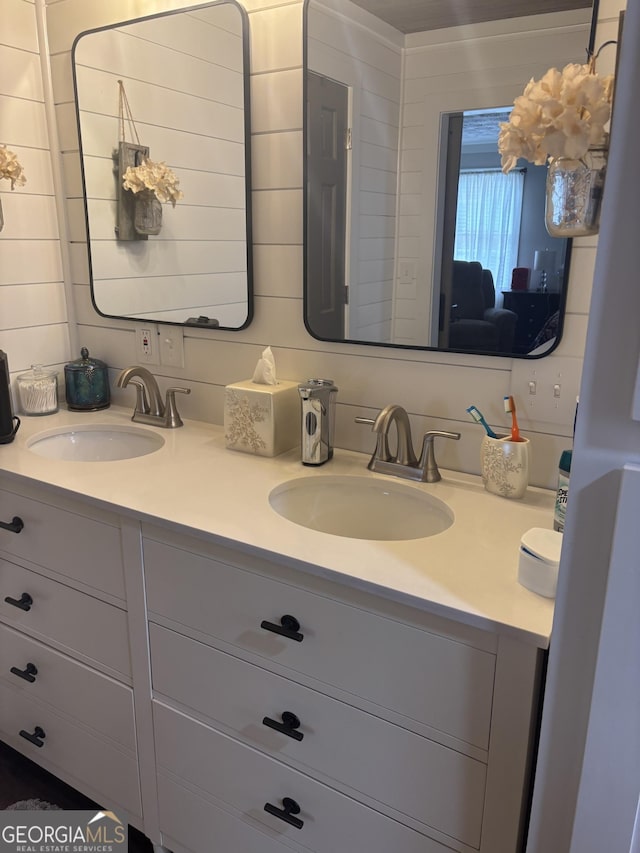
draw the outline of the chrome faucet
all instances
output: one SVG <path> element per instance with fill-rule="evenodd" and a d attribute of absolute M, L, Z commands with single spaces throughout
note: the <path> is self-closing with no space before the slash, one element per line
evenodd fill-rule
<path fill-rule="evenodd" d="M 376 447 L 367 467 L 374 472 L 389 474 L 402 478 L 431 483 L 441 480 L 441 476 L 435 459 L 434 444 L 435 437 L 441 437 L 459 440 L 462 434 L 456 432 L 433 430 L 425 433 L 420 458 L 416 458 L 413 448 L 409 418 L 405 409 L 397 405 L 389 405 L 380 411 L 375 419 L 355 417 L 356 423 L 372 425 L 372 431 L 377 434 Z M 394 422 L 396 426 L 397 446 L 395 456 L 391 452 L 389 446 L 389 430 Z"/>
<path fill-rule="evenodd" d="M 121 371 L 116 380 L 116 386 L 123 388 L 130 384 L 136 388 L 136 402 L 133 415 L 131 419 L 135 422 L 167 428 L 177 428 L 183 426 L 183 422 L 177 410 L 175 399 L 175 393 L 191 394 L 190 388 L 174 387 L 167 389 L 165 402 L 162 401 L 160 390 L 156 379 L 148 369 L 142 366 L 131 366 Z"/>

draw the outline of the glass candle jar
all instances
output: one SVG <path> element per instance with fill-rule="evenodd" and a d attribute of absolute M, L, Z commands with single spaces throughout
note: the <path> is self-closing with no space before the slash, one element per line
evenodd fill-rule
<path fill-rule="evenodd" d="M 553 237 L 568 238 L 592 235 L 598 233 L 601 205 L 605 181 L 608 152 L 606 148 L 590 148 L 583 158 L 578 160 L 564 157 L 557 158 L 549 164 L 547 175 L 545 221 L 548 233 Z"/>
<path fill-rule="evenodd" d="M 136 232 L 141 235 L 156 235 L 160 233 L 162 225 L 162 205 L 153 192 L 148 190 L 138 192 L 135 198 L 134 227 Z"/>
<path fill-rule="evenodd" d="M 37 416 L 55 413 L 58 409 L 58 385 L 57 372 L 44 368 L 40 365 L 33 365 L 31 370 L 17 376 L 16 380 L 18 392 L 20 408 L 23 414 Z"/>
<path fill-rule="evenodd" d="M 108 370 L 106 363 L 99 359 L 91 358 L 86 347 L 81 348 L 81 357 L 67 364 L 64 369 L 66 399 L 68 408 L 73 411 L 93 411 L 107 408 L 110 404 L 110 392 Z"/>

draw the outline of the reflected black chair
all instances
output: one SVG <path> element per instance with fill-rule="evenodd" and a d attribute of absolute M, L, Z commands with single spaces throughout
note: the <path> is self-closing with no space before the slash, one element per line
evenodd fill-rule
<path fill-rule="evenodd" d="M 480 263 L 454 260 L 453 265 L 452 295 L 449 334 L 449 346 L 454 349 L 502 353 L 513 352 L 515 330 L 517 315 L 513 311 L 495 308 L 495 288 L 491 271 L 483 268 Z"/>

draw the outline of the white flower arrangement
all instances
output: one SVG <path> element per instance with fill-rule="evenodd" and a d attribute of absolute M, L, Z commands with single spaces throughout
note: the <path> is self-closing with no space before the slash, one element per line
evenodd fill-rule
<path fill-rule="evenodd" d="M 568 64 L 562 71 L 552 68 L 538 81 L 532 78 L 525 88 L 524 93 L 516 99 L 508 122 L 501 123 L 498 144 L 503 172 L 508 173 L 521 157 L 538 166 L 562 157 L 580 160 L 590 147 L 607 146 L 608 135 L 604 128 L 610 118 L 614 76 L 598 77 L 593 63 L 584 65 Z"/>
<path fill-rule="evenodd" d="M 8 179 L 11 183 L 11 190 L 26 183 L 26 179 L 23 168 L 18 160 L 16 155 L 3 144 L 0 144 L 0 179 Z"/>
<path fill-rule="evenodd" d="M 177 201 L 183 198 L 183 193 L 179 189 L 179 181 L 172 169 L 163 162 L 155 162 L 147 158 L 140 165 L 133 167 L 129 166 L 123 174 L 123 187 L 135 193 L 146 191 L 152 191 L 158 200 L 164 203 L 170 201 L 174 208 Z"/>

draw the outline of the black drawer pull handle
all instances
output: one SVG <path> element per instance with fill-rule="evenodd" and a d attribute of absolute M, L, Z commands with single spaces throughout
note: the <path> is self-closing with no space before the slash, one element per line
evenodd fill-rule
<path fill-rule="evenodd" d="M 302 732 L 297 731 L 301 724 L 299 718 L 291 712 L 287 711 L 281 713 L 282 723 L 265 716 L 262 721 L 263 725 L 271 728 L 281 733 L 298 741 L 302 741 L 304 736 Z"/>
<path fill-rule="evenodd" d="M 17 676 L 30 683 L 35 682 L 38 671 L 36 667 L 33 663 L 29 662 L 24 670 L 20 670 L 20 669 L 16 667 L 12 667 L 10 670 L 11 673 Z"/>
<path fill-rule="evenodd" d="M 9 604 L 18 608 L 24 611 L 29 611 L 33 603 L 32 597 L 27 593 L 23 592 L 20 599 L 16 599 L 9 597 L 5 597 L 4 601 Z"/>
<path fill-rule="evenodd" d="M 280 625 L 265 621 L 261 621 L 261 628 L 286 637 L 300 643 L 305 638 L 303 634 L 299 633 L 300 624 L 296 618 L 290 615 L 283 615 L 280 620 Z"/>
<path fill-rule="evenodd" d="M 302 829 L 304 823 L 301 819 L 294 817 L 301 809 L 297 802 L 289 797 L 285 797 L 282 801 L 283 805 L 283 809 L 280 809 L 270 803 L 266 803 L 264 807 L 265 811 L 289 824 L 297 829 Z"/>
<path fill-rule="evenodd" d="M 40 726 L 36 726 L 32 735 L 24 730 L 20 730 L 19 735 L 29 741 L 37 747 L 42 747 L 44 744 L 44 739 L 46 736 L 44 730 Z"/>
<path fill-rule="evenodd" d="M 24 523 L 20 517 L 15 516 L 10 523 L 0 522 L 0 528 L 16 533 L 20 533 L 24 527 Z"/>

